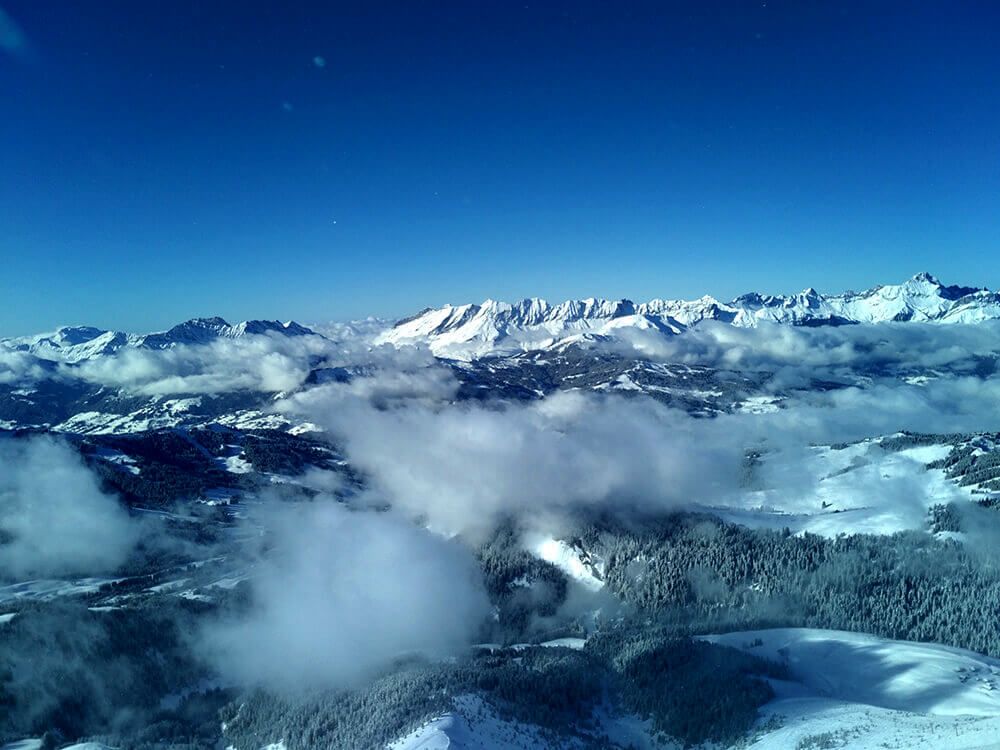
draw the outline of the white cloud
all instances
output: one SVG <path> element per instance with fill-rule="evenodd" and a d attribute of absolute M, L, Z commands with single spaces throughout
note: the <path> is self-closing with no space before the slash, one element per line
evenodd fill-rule
<path fill-rule="evenodd" d="M 580 508 L 661 509 L 679 506 L 695 497 L 716 497 L 736 488 L 742 467 L 742 446 L 707 421 L 699 421 L 649 400 L 598 396 L 585 393 L 561 393 L 531 404 L 492 404 L 464 403 L 444 405 L 410 401 L 392 408 L 376 408 L 363 396 L 364 388 L 330 387 L 306 393 L 288 405 L 329 430 L 353 463 L 366 474 L 375 496 L 414 516 L 426 517 L 432 526 L 449 532 L 482 533 L 509 513 L 554 519 Z"/>
<path fill-rule="evenodd" d="M 0 342 L 0 384 L 28 384 L 47 377 L 49 373 L 40 361 L 31 354 L 6 348 Z"/>
<path fill-rule="evenodd" d="M 97 384 L 116 387 L 151 396 L 184 393 L 216 393 L 240 390 L 274 392 L 293 389 L 301 385 L 308 375 L 315 358 L 321 357 L 329 351 L 330 343 L 318 336 L 291 337 L 276 335 L 250 335 L 232 339 L 218 339 L 204 345 L 183 345 L 161 350 L 141 349 L 125 349 L 114 355 L 87 360 L 76 366 L 62 366 L 61 371 L 64 376 L 75 377 Z"/>
<path fill-rule="evenodd" d="M 28 58 L 31 53 L 31 46 L 28 39 L 20 25 L 0 6 L 0 51 L 5 52 L 14 58 L 23 59 Z"/>
<path fill-rule="evenodd" d="M 334 503 L 323 502 L 306 506 L 284 506 L 267 521 L 274 531 L 274 552 L 259 563 L 252 584 L 254 607 L 245 617 L 216 624 L 205 632 L 204 651 L 224 676 L 241 684 L 261 684 L 284 690 L 349 685 L 365 679 L 403 654 L 418 652 L 441 657 L 469 644 L 489 612 L 488 600 L 470 553 L 458 543 L 447 541 L 400 519 L 382 513 L 349 511 Z"/>
<path fill-rule="evenodd" d="M 948 368 L 974 368 L 980 359 L 1000 356 L 1000 320 L 968 325 L 937 325 L 908 322 L 830 327 L 799 327 L 776 324 L 762 324 L 755 328 L 742 328 L 707 320 L 678 336 L 663 336 L 652 331 L 623 330 L 611 346 L 625 353 L 635 353 L 659 360 L 742 370 L 788 370 L 806 376 L 817 371 L 827 374 L 840 371 Z"/>
<path fill-rule="evenodd" d="M 116 498 L 102 492 L 95 476 L 72 449 L 52 439 L 39 437 L 25 440 L 0 439 L 0 571 L 19 579 L 32 575 L 88 574 L 110 571 L 123 562 L 138 538 L 138 530 Z"/>

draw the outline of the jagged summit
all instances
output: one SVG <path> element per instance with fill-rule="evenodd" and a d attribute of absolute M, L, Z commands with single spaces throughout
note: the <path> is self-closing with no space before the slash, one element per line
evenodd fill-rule
<path fill-rule="evenodd" d="M 695 300 L 654 299 L 640 303 L 624 298 L 611 300 L 591 297 L 554 303 L 533 296 L 512 303 L 490 299 L 479 303 L 427 308 L 402 320 L 378 336 L 375 342 L 395 345 L 424 344 L 440 357 L 466 359 L 540 350 L 582 341 L 620 336 L 632 330 L 656 330 L 667 336 L 677 334 L 708 320 L 740 327 L 753 327 L 766 323 L 800 326 L 827 326 L 911 321 L 930 323 L 973 323 L 1000 318 L 1000 295 L 983 288 L 945 284 L 929 272 L 921 272 L 899 284 L 876 286 L 865 291 L 825 294 L 812 287 L 785 296 L 748 292 L 727 303 L 707 294 Z M 130 348 L 165 349 L 182 345 L 200 345 L 219 339 L 256 335 L 298 336 L 316 334 L 310 329 L 292 321 L 252 320 L 231 324 L 222 317 L 194 318 L 157 333 L 134 334 L 83 326 L 62 327 L 51 333 L 0 341 L 0 346 L 56 362 L 78 362 Z"/>
<path fill-rule="evenodd" d="M 947 286 L 942 284 L 936 277 L 926 272 L 921 272 L 912 277 L 907 283 L 913 286 L 920 285 L 926 285 L 930 287 L 936 287 L 941 295 L 948 299 L 956 300 L 962 297 L 989 290 L 982 287 L 967 287 L 956 285 Z"/>
<path fill-rule="evenodd" d="M 577 336 L 600 337 L 628 327 L 655 328 L 667 333 L 678 333 L 707 319 L 742 327 L 753 327 L 763 323 L 815 326 L 914 321 L 933 323 L 968 323 L 1000 318 L 1000 297 L 984 288 L 944 285 L 931 273 L 921 272 L 900 284 L 877 286 L 860 293 L 823 294 L 811 287 L 792 295 L 769 295 L 751 292 L 725 303 L 707 295 L 695 300 L 655 299 L 639 304 L 627 299 L 611 300 L 592 298 L 565 301 L 554 305 L 540 298 L 527 298 L 513 304 L 488 299 L 482 303 L 430 308 L 402 320 L 380 337 L 380 342 L 393 344 L 426 343 L 437 355 L 463 359 L 545 348 Z"/>

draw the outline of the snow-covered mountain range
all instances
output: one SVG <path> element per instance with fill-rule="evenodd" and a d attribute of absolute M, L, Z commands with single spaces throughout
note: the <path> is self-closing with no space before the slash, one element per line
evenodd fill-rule
<path fill-rule="evenodd" d="M 673 335 L 709 319 L 741 327 L 753 327 L 765 322 L 803 326 L 814 326 L 911 321 L 934 323 L 974 323 L 1000 318 L 1000 295 L 987 289 L 945 285 L 929 274 L 922 272 L 901 284 L 878 286 L 866 291 L 824 295 L 811 288 L 792 295 L 775 296 L 750 293 L 724 303 L 708 295 L 693 301 L 656 299 L 643 303 L 597 299 L 571 300 L 554 305 L 536 297 L 512 303 L 489 300 L 482 303 L 428 309 L 401 321 L 378 337 L 378 342 L 398 345 L 426 343 L 437 356 L 465 360 L 542 349 L 579 340 L 609 337 L 628 329 L 650 329 Z"/>
<path fill-rule="evenodd" d="M 746 294 L 726 303 L 707 295 L 695 300 L 654 299 L 646 302 L 589 298 L 553 304 L 535 297 L 512 303 L 489 300 L 479 303 L 428 308 L 374 334 L 374 344 L 425 345 L 438 357 L 460 360 L 509 355 L 610 338 L 638 329 L 673 336 L 708 320 L 740 327 L 754 327 L 766 323 L 799 326 L 829 326 L 911 321 L 937 324 L 972 323 L 1000 319 L 1000 293 L 983 288 L 944 285 L 929 273 L 921 273 L 900 284 L 877 286 L 859 293 L 851 291 L 827 296 L 812 288 L 790 295 Z M 0 348 L 32 355 L 42 360 L 72 364 L 130 349 L 157 350 L 252 335 L 324 335 L 321 331 L 292 322 L 253 320 L 232 324 L 219 317 L 192 319 L 162 332 L 139 334 L 82 326 L 63 327 L 48 333 L 0 340 Z M 374 332 L 370 320 L 364 326 L 366 338 Z"/>
<path fill-rule="evenodd" d="M 201 344 L 218 339 L 275 333 L 291 336 L 314 334 L 312 330 L 293 322 L 254 320 L 231 324 L 219 317 L 190 319 L 163 332 L 137 334 L 107 330 L 86 326 L 62 327 L 53 332 L 8 339 L 0 339 L 0 345 L 11 350 L 30 353 L 42 359 L 68 363 L 79 362 L 104 355 L 114 354 L 123 349 L 165 349 L 180 345 Z"/>
<path fill-rule="evenodd" d="M 0 429 L 47 429 L 66 434 L 128 433 L 224 420 L 228 425 L 294 427 L 270 408 L 277 394 L 328 382 L 347 382 L 366 367 L 343 356 L 349 350 L 364 358 L 372 343 L 404 348 L 412 344 L 428 347 L 456 381 L 458 398 L 496 397 L 531 400 L 565 388 L 643 394 L 698 415 L 774 408 L 782 393 L 762 390 L 766 377 L 747 371 L 720 375 L 715 368 L 651 360 L 631 354 L 633 347 L 592 349 L 589 344 L 643 334 L 672 338 L 705 322 L 749 328 L 764 324 L 806 327 L 914 322 L 973 324 L 1000 319 L 1000 294 L 984 289 L 944 285 L 926 272 L 897 285 L 879 286 L 864 292 L 823 295 L 811 289 L 789 296 L 744 295 L 726 304 L 707 296 L 690 302 L 658 299 L 643 303 L 591 299 L 551 304 L 536 298 L 513 304 L 493 302 L 429 309 L 394 324 L 371 320 L 359 325 L 308 328 L 294 322 L 254 320 L 231 324 L 219 317 L 192 319 L 162 332 L 139 334 L 77 326 L 33 336 L 0 339 Z M 928 376 L 923 370 L 901 368 L 898 377 Z"/>

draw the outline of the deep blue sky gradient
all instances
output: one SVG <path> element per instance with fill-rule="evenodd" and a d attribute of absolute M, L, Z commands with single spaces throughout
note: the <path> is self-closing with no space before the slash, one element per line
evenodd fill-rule
<path fill-rule="evenodd" d="M 0 0 L 26 41 L 0 54 L 0 335 L 18 335 L 73 322 L 134 330 L 157 329 L 196 315 L 324 320 L 407 313 L 431 304 L 526 297 L 732 297 L 745 291 L 790 292 L 811 285 L 827 292 L 897 281 L 925 269 L 952 283 L 1000 286 L 1000 5 L 989 2 L 436 2 L 274 3 L 173 0 Z"/>

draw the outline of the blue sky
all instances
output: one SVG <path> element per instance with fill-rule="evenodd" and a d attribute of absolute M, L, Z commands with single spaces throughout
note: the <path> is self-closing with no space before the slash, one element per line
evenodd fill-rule
<path fill-rule="evenodd" d="M 407 313 L 426 306 L 494 297 L 732 297 L 745 291 L 788 292 L 811 286 L 830 292 L 899 280 L 926 269 L 950 283 L 1000 286 L 1000 59 L 995 44 L 1000 8 L 991 2 L 473 2 L 258 3 L 254 2 L 0 0 L 0 273 L 0 335 L 18 335 L 72 322 L 134 330 L 156 329 L 198 315 L 326 320 Z"/>

